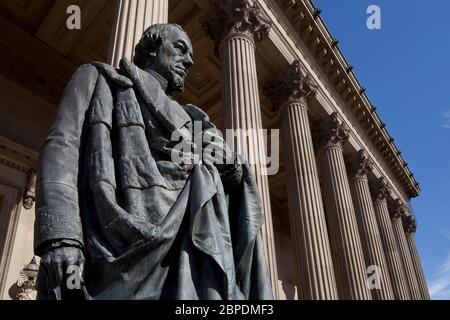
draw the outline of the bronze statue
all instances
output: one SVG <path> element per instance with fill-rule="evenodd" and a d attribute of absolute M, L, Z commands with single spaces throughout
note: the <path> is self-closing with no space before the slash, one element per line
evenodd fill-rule
<path fill-rule="evenodd" d="M 188 36 L 178 25 L 158 24 L 147 29 L 137 47 L 133 63 L 123 58 L 118 69 L 102 63 L 93 63 L 81 67 L 67 86 L 52 129 L 41 154 L 37 188 L 37 205 L 35 231 L 35 251 L 42 259 L 38 282 L 38 299 L 68 299 L 72 298 L 95 299 L 272 299 L 272 291 L 265 261 L 260 232 L 264 219 L 257 187 L 249 168 L 241 156 L 231 153 L 221 137 L 209 130 L 216 128 L 203 111 L 192 105 L 181 106 L 169 96 L 172 92 L 183 91 L 185 77 L 193 63 L 193 48 Z M 175 142 L 170 139 L 176 130 L 184 142 L 195 147 L 194 122 L 202 123 L 203 134 L 209 135 L 224 162 L 214 163 L 213 159 L 205 158 L 199 163 L 175 163 L 172 159 Z M 82 276 L 78 287 L 71 271 L 77 268 Z"/>

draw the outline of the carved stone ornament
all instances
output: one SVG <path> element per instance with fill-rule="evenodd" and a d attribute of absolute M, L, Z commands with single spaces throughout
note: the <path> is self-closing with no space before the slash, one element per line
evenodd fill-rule
<path fill-rule="evenodd" d="M 20 290 L 16 295 L 14 300 L 31 301 L 36 300 L 37 293 L 36 284 L 36 280 L 33 280 L 25 279 L 23 275 L 20 276 L 22 277 L 18 280 L 17 285 Z"/>
<path fill-rule="evenodd" d="M 373 198 L 374 201 L 382 201 L 387 199 L 391 194 L 391 188 L 387 180 L 383 177 L 381 177 L 375 182 L 371 191 Z"/>
<path fill-rule="evenodd" d="M 256 6 L 251 4 L 249 0 L 214 0 L 217 11 L 213 16 L 202 19 L 202 28 L 215 43 L 217 52 L 222 41 L 227 35 L 235 33 L 248 36 L 254 41 L 259 42 L 263 40 L 268 34 L 271 27 L 271 22 L 262 16 L 260 9 Z"/>
<path fill-rule="evenodd" d="M 301 64 L 299 60 L 295 60 L 290 67 L 288 71 L 282 74 L 278 74 L 275 78 L 273 82 L 266 86 L 264 90 L 265 95 L 271 100 L 274 105 L 279 107 L 291 103 L 300 103 L 306 105 L 314 98 L 317 92 L 317 86 L 313 81 L 309 73 L 304 76 L 301 70 Z"/>
<path fill-rule="evenodd" d="M 408 216 L 404 218 L 403 223 L 405 231 L 405 233 L 408 235 L 412 235 L 416 233 L 417 227 L 417 221 L 414 217 L 410 216 Z"/>
<path fill-rule="evenodd" d="M 347 142 L 350 136 L 350 130 L 346 124 L 341 120 L 337 112 L 333 112 L 330 116 L 325 122 L 323 127 L 321 140 L 322 140 L 321 146 L 328 147 L 341 146 Z"/>
<path fill-rule="evenodd" d="M 394 220 L 403 219 L 407 217 L 407 210 L 405 205 L 401 199 L 396 199 L 392 201 L 391 208 L 390 207 L 391 218 Z"/>
<path fill-rule="evenodd" d="M 33 206 L 35 202 L 36 194 L 35 196 L 36 178 L 36 170 L 32 169 L 29 174 L 29 177 L 27 187 L 24 194 L 23 202 L 23 206 L 26 210 L 30 210 Z"/>
<path fill-rule="evenodd" d="M 373 161 L 370 159 L 366 151 L 365 150 L 361 150 L 357 152 L 357 153 L 351 161 L 350 164 L 349 168 L 349 172 L 350 176 L 358 178 L 358 177 L 362 177 L 363 178 L 368 176 L 366 175 L 372 171 L 373 171 L 374 165 Z"/>

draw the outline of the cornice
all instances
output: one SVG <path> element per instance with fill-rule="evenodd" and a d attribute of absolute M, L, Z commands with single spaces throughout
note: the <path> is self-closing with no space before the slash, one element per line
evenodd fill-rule
<path fill-rule="evenodd" d="M 34 151 L 17 144 L 7 139 L 0 135 L 0 164 L 18 171 L 28 174 L 37 166 L 38 158 L 38 154 Z"/>
<path fill-rule="evenodd" d="M 28 174 L 30 172 L 30 168 L 27 167 L 17 163 L 9 159 L 5 158 L 0 155 L 0 164 L 12 169 Z"/>

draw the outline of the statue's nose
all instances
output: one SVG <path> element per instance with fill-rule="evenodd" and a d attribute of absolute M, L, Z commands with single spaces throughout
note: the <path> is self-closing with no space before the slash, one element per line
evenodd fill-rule
<path fill-rule="evenodd" d="M 189 55 L 188 54 L 184 60 L 184 63 L 183 63 L 187 70 L 194 64 L 194 62 L 191 56 Z"/>

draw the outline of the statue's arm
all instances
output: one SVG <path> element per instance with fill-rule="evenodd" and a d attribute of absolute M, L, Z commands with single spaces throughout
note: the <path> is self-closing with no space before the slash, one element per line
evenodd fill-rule
<path fill-rule="evenodd" d="M 83 247 L 83 237 L 79 206 L 78 181 L 80 158 L 82 147 L 82 136 L 86 118 L 98 77 L 98 70 L 93 66 L 87 65 L 81 67 L 75 74 L 66 88 L 52 128 L 40 155 L 40 167 L 38 173 L 38 180 L 35 231 L 35 251 L 38 256 L 52 249 L 63 246 Z"/>

